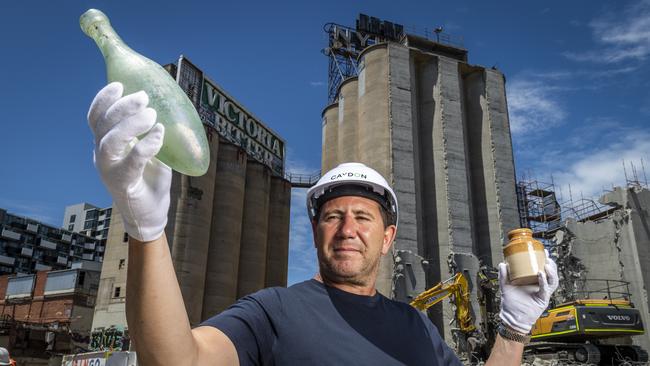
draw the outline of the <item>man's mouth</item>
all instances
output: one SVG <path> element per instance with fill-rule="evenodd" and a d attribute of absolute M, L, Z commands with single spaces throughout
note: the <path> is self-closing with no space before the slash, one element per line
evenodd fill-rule
<path fill-rule="evenodd" d="M 336 247 L 333 249 L 335 253 L 336 252 L 342 253 L 351 252 L 361 252 L 361 250 L 359 248 L 351 246 L 342 246 L 340 247 Z"/>

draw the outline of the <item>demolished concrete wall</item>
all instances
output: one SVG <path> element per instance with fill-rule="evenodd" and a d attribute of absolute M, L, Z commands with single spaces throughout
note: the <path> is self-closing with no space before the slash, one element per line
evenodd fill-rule
<path fill-rule="evenodd" d="M 562 251 L 559 262 L 568 256 L 570 264 L 559 268 L 566 287 L 572 286 L 569 280 L 584 279 L 598 279 L 629 281 L 629 291 L 632 295 L 631 300 L 641 313 L 646 331 L 644 335 L 632 337 L 633 343 L 650 350 L 650 305 L 648 301 L 647 286 L 650 282 L 650 221 L 648 217 L 650 210 L 650 190 L 641 187 L 617 188 L 601 197 L 600 202 L 617 209 L 608 216 L 594 221 L 584 220 L 579 222 L 572 219 L 567 220 L 563 234 L 556 236 L 558 250 Z M 603 287 L 603 282 L 590 285 L 588 280 L 585 290 L 595 290 Z M 562 289 L 558 295 L 563 296 Z"/>

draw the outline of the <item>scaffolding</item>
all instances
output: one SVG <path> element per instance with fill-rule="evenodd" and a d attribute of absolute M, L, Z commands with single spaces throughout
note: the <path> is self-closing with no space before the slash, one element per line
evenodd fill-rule
<path fill-rule="evenodd" d="M 641 169 L 640 173 L 636 166 L 633 162 L 629 162 L 629 169 L 630 173 L 628 175 L 628 170 L 625 160 L 622 161 L 624 176 L 625 174 L 626 185 L 631 188 L 635 187 L 639 187 L 648 188 L 648 182 L 645 170 L 644 161 L 642 157 L 640 160 Z"/>
<path fill-rule="evenodd" d="M 323 28 L 328 35 L 328 47 L 322 50 L 322 53 L 329 58 L 328 71 L 328 103 L 332 103 L 336 100 L 339 87 L 344 80 L 358 75 L 358 56 L 365 48 L 384 40 L 379 37 L 370 37 L 363 43 L 353 41 L 353 34 L 356 34 L 356 29 L 333 23 L 327 23 Z"/>
<path fill-rule="evenodd" d="M 600 221 L 610 216 L 618 208 L 601 204 L 590 198 L 581 197 L 574 199 L 569 185 L 569 198 L 563 201 L 556 193 L 555 185 L 552 179 L 550 183 L 533 180 L 522 179 L 517 182 L 516 188 L 520 222 L 521 227 L 530 228 L 533 232 L 533 236 L 541 240 L 545 245 L 549 245 L 549 240 L 553 237 L 556 231 L 564 227 L 564 220 L 571 218 L 579 222 L 592 221 Z"/>
<path fill-rule="evenodd" d="M 561 227 L 561 206 L 555 193 L 554 183 L 546 183 L 535 180 L 524 180 L 517 182 L 516 188 L 520 222 L 521 227 L 527 227 L 531 229 L 535 237 L 543 239 L 548 239 L 552 233 Z"/>

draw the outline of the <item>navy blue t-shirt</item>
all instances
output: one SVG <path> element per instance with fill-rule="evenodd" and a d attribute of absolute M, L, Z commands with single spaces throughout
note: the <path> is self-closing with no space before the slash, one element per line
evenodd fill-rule
<path fill-rule="evenodd" d="M 356 295 L 327 286 L 315 280 L 310 280 L 285 288 L 268 288 L 243 298 L 223 312 L 205 321 L 200 325 L 216 327 L 228 336 L 237 349 L 240 365 L 440 365 L 462 365 L 454 353 L 442 340 L 435 326 L 422 314 L 407 304 L 393 301 L 378 293 L 373 296 Z"/>

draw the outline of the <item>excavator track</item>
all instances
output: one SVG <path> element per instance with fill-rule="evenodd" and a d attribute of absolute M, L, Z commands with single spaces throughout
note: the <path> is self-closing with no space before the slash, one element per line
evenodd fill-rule
<path fill-rule="evenodd" d="M 524 359 L 532 362 L 533 358 L 551 359 L 570 362 L 577 362 L 585 364 L 600 365 L 628 365 L 629 362 L 640 363 L 648 362 L 648 352 L 639 346 L 631 345 L 618 345 L 567 343 L 560 343 L 541 342 L 528 345 L 525 350 Z"/>
<path fill-rule="evenodd" d="M 560 343 L 540 342 L 529 344 L 526 348 L 524 358 L 531 359 L 535 357 L 539 357 L 572 362 L 576 362 L 592 364 L 598 365 L 601 360 L 601 355 L 600 350 L 596 345 L 590 344 L 566 343 Z"/>

